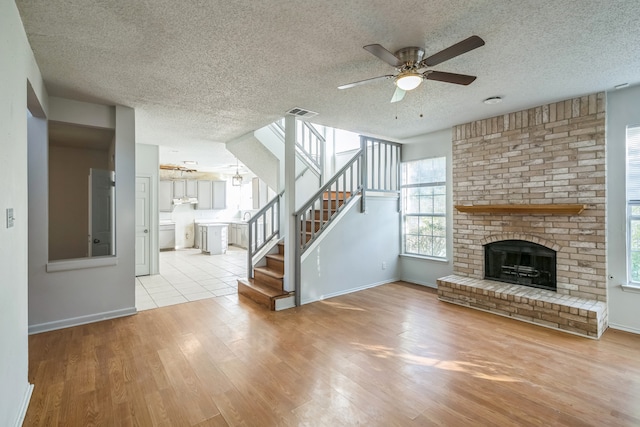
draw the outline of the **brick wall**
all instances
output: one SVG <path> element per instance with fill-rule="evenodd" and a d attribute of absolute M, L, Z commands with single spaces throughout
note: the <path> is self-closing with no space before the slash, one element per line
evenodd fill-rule
<path fill-rule="evenodd" d="M 557 269 L 558 293 L 606 302 L 605 129 L 605 93 L 599 93 L 456 126 L 453 130 L 453 204 L 552 204 L 557 203 L 586 204 L 587 208 L 579 215 L 520 215 L 470 214 L 454 211 L 453 219 L 454 241 L 454 274 L 482 279 L 484 264 L 483 244 L 492 241 L 516 238 L 541 242 L 557 251 Z"/>

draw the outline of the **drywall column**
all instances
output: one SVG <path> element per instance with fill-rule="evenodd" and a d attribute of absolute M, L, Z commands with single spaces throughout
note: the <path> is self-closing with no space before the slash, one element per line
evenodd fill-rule
<path fill-rule="evenodd" d="M 27 170 L 28 154 L 28 135 L 33 129 L 28 129 L 27 108 L 39 119 L 37 132 L 46 132 L 46 124 L 42 121 L 48 112 L 47 95 L 41 75 L 28 42 L 16 4 L 12 1 L 1 1 L 0 6 L 0 81 L 0 149 L 3 165 L 0 169 L 0 426 L 20 426 L 27 408 L 32 388 L 28 381 L 28 344 L 27 327 L 28 305 L 27 295 L 28 287 L 28 235 L 32 232 L 28 227 L 28 213 L 32 208 L 28 202 L 28 174 Z M 13 225 L 7 224 L 7 209 L 13 209 Z"/>
<path fill-rule="evenodd" d="M 285 230 L 285 265 L 284 288 L 288 291 L 293 291 L 295 287 L 295 223 L 294 219 L 295 207 L 295 164 L 296 160 L 295 145 L 295 140 L 296 120 L 295 116 L 287 115 L 285 118 L 285 139 L 284 168 L 285 172 L 284 179 L 284 217 L 283 230 Z"/>

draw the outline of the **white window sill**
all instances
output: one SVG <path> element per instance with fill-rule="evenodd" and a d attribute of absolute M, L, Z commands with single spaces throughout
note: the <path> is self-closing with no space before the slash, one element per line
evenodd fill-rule
<path fill-rule="evenodd" d="M 624 292 L 640 293 L 640 286 L 638 285 L 624 284 L 622 284 L 620 285 Z"/>
<path fill-rule="evenodd" d="M 401 254 L 398 256 L 402 257 L 414 259 L 431 261 L 445 263 L 449 263 L 449 260 L 446 258 L 439 258 L 427 256 L 411 254 Z"/>
<path fill-rule="evenodd" d="M 46 267 L 46 272 L 54 272 L 84 269 L 117 265 L 118 261 L 117 257 L 113 256 L 104 256 L 106 257 L 83 258 L 64 260 L 47 262 Z"/>

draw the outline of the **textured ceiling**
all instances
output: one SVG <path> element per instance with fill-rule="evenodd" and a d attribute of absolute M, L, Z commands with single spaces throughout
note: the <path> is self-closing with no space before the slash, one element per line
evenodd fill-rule
<path fill-rule="evenodd" d="M 292 107 L 302 107 L 320 113 L 313 122 L 392 139 L 401 139 L 485 117 L 597 91 L 608 90 L 621 83 L 637 84 L 640 80 L 640 32 L 637 25 L 638 0 L 395 0 L 314 1 L 266 0 L 207 1 L 53 0 L 42 1 L 16 0 L 23 22 L 50 95 L 136 108 L 136 142 L 172 147 L 211 147 L 212 152 L 222 152 L 223 143 L 272 122 Z M 339 91 L 336 86 L 393 72 L 393 68 L 362 49 L 363 45 L 378 43 L 393 51 L 406 46 L 424 46 L 427 56 L 475 34 L 483 38 L 487 45 L 436 66 L 435 70 L 476 75 L 478 80 L 466 87 L 428 80 L 397 104 L 388 103 L 395 89 L 391 79 Z M 503 96 L 504 103 L 488 106 L 481 101 L 489 96 Z M 220 154 L 220 162 L 233 163 L 233 158 Z"/>

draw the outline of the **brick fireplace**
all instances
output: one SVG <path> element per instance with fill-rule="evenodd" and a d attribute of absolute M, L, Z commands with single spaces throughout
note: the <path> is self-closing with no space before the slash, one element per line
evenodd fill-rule
<path fill-rule="evenodd" d="M 454 210 L 453 221 L 454 275 L 438 279 L 439 297 L 443 300 L 590 337 L 598 338 L 607 326 L 606 295 L 605 120 L 605 93 L 598 93 L 456 126 L 453 130 L 453 200 L 462 210 Z M 485 245 L 495 242 L 519 240 L 543 246 L 555 251 L 556 290 L 527 288 L 519 284 L 497 282 L 485 279 Z M 580 212 L 567 212 L 555 208 L 564 206 L 581 206 Z M 497 205 L 517 206 L 523 209 L 491 211 Z"/>

